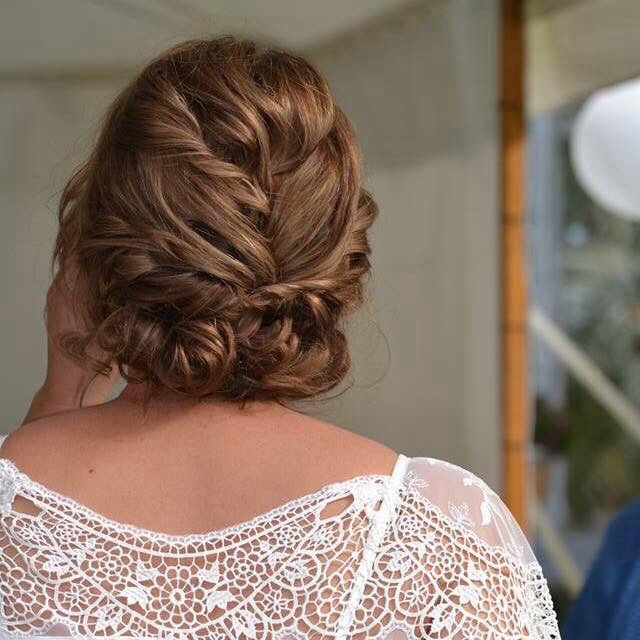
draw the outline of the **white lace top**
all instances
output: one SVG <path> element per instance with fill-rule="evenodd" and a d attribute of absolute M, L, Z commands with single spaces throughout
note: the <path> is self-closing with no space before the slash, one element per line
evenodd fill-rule
<path fill-rule="evenodd" d="M 377 639 L 402 640 L 547 640 L 560 638 L 547 585 L 526 539 L 499 497 L 474 475 L 454 465 L 426 457 L 410 457 L 400 454 L 391 475 L 365 475 L 333 483 L 239 524 L 202 534 L 169 535 L 116 522 L 30 479 L 9 460 L 0 458 L 0 638 L 50 637 L 244 640 Z M 325 515 L 327 504 L 346 497 L 348 505 L 339 514 Z M 28 513 L 15 505 L 17 495 L 32 506 Z"/>

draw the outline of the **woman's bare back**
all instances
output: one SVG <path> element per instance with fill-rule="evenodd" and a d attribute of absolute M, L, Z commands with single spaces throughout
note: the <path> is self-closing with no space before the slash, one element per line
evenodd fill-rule
<path fill-rule="evenodd" d="M 390 473 L 398 454 L 381 443 L 273 403 L 251 403 L 244 408 L 228 401 L 196 401 L 171 397 L 152 400 L 145 413 L 139 392 L 132 385 L 112 402 L 45 417 L 23 425 L 6 440 L 1 453 L 36 480 L 114 520 L 172 534 L 207 532 L 245 521 L 291 499 L 306 495 L 329 483 L 365 474 Z M 339 511 L 342 505 L 330 505 Z"/>

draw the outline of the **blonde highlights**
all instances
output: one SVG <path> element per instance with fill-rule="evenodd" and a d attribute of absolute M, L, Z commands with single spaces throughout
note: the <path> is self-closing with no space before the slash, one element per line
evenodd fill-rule
<path fill-rule="evenodd" d="M 363 187 L 360 153 L 348 120 L 334 102 L 326 82 L 306 60 L 276 49 L 261 50 L 252 42 L 223 38 L 182 43 L 155 59 L 120 94 L 110 108 L 92 155 L 66 185 L 59 208 L 60 225 L 54 256 L 62 270 L 76 263 L 86 285 L 81 307 L 87 329 L 65 337 L 64 346 L 75 358 L 90 360 L 97 371 L 115 363 L 124 375 L 196 397 L 217 393 L 233 399 L 296 399 L 316 396 L 338 385 L 351 365 L 341 319 L 363 302 L 362 278 L 370 268 L 367 232 L 377 213 L 375 202 Z M 105 357 L 91 358 L 92 345 Z"/>

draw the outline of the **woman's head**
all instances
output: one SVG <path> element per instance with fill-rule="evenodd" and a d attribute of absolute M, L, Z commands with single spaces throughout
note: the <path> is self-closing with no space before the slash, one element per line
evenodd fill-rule
<path fill-rule="evenodd" d="M 292 399 L 316 396 L 340 383 L 350 366 L 349 352 L 341 326 L 343 317 L 362 302 L 362 277 L 369 269 L 367 231 L 377 213 L 375 203 L 363 188 L 359 150 L 347 118 L 335 104 L 325 81 L 305 60 L 278 50 L 261 50 L 252 43 L 223 38 L 182 43 L 154 60 L 124 89 L 111 106 L 92 155 L 67 184 L 62 197 L 55 256 L 62 271 L 76 266 L 86 284 L 80 310 L 87 331 L 65 337 L 64 346 L 76 357 L 87 360 L 94 346 L 106 356 L 101 364 L 116 363 L 125 376 L 197 397 L 217 393 L 233 399 Z"/>

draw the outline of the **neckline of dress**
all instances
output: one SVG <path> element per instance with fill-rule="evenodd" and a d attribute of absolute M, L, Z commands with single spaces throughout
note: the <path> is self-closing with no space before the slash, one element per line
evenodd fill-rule
<path fill-rule="evenodd" d="M 16 496 L 20 494 L 20 488 L 30 489 L 33 496 L 41 495 L 56 503 L 64 505 L 94 521 L 119 533 L 127 533 L 152 540 L 177 545 L 184 545 L 218 539 L 249 529 L 299 506 L 318 501 L 326 495 L 334 496 L 349 487 L 374 482 L 385 482 L 402 481 L 410 458 L 399 452 L 391 473 L 359 474 L 343 480 L 333 481 L 322 485 L 317 489 L 285 501 L 242 521 L 204 532 L 197 533 L 171 534 L 119 521 L 102 514 L 94 509 L 63 493 L 52 489 L 33 479 L 19 468 L 12 460 L 0 457 L 0 464 L 5 463 L 18 481 Z M 12 512 L 22 517 L 35 519 L 39 516 L 17 511 Z M 25 499 L 32 500 L 29 495 L 24 495 Z"/>

